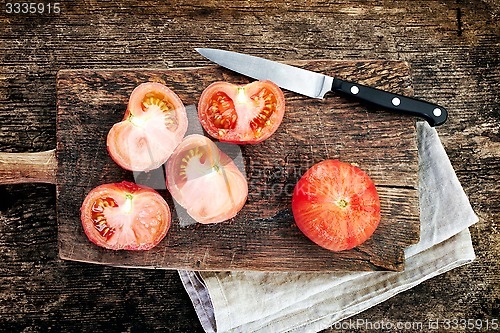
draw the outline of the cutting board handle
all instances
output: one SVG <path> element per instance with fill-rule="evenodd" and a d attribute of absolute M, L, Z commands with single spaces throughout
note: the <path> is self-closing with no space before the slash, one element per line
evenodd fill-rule
<path fill-rule="evenodd" d="M 55 149 L 52 150 L 32 153 L 0 153 L 0 184 L 36 183 L 50 183 L 55 184 L 56 180 L 57 166 L 55 153 Z"/>

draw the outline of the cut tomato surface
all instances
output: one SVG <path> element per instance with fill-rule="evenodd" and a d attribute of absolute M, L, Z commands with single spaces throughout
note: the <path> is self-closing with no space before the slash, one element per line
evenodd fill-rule
<path fill-rule="evenodd" d="M 373 182 L 366 173 L 353 165 L 335 160 L 325 160 L 313 166 L 304 174 L 295 187 L 292 199 L 292 210 L 297 226 L 307 237 L 320 246 L 333 251 L 339 251 L 351 249 L 366 241 L 374 232 L 380 222 L 380 203 L 377 191 Z"/>
<path fill-rule="evenodd" d="M 176 149 L 166 164 L 166 173 L 167 187 L 173 197 L 180 205 L 186 209 L 188 214 L 196 221 L 205 224 L 222 222 L 235 216 L 242 208 L 248 196 L 248 186 L 245 178 L 232 159 L 218 148 L 216 144 L 206 137 L 197 134 L 193 134 L 186 137 Z"/>
<path fill-rule="evenodd" d="M 198 111 L 200 122 L 209 135 L 221 141 L 236 143 L 258 143 L 270 137 L 278 128 L 283 119 L 285 108 L 284 94 L 278 86 L 270 81 L 257 81 L 244 85 L 236 85 L 225 82 L 216 82 L 207 87 L 202 93 L 198 106 Z"/>
<path fill-rule="evenodd" d="M 165 163 L 175 148 L 182 140 L 187 130 L 188 122 L 185 107 L 177 95 L 167 87 L 159 83 L 150 82 L 142 84 L 135 88 L 131 94 L 123 120 L 112 127 L 107 136 L 107 147 L 110 155 L 116 163 L 125 169 L 135 171 L 147 171 L 155 169 Z"/>
<path fill-rule="evenodd" d="M 81 219 L 85 234 L 94 244 L 113 250 L 148 250 L 154 247 L 164 238 L 168 231 L 171 223 L 171 213 L 168 205 L 161 195 L 152 189 L 129 182 L 124 181 L 120 183 L 103 184 L 90 191 L 83 202 L 81 209 Z"/>

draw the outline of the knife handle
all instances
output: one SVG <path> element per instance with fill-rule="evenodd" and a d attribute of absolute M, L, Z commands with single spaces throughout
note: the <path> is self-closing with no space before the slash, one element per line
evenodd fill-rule
<path fill-rule="evenodd" d="M 413 98 L 362 85 L 355 83 L 335 78 L 332 85 L 332 91 L 337 91 L 370 103 L 398 113 L 408 114 L 424 118 L 431 126 L 436 126 L 441 125 L 447 120 L 448 114 L 447 110 L 441 106 Z"/>

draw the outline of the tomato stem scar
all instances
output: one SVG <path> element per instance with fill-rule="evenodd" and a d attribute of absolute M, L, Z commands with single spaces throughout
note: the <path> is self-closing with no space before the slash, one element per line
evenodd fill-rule
<path fill-rule="evenodd" d="M 134 126 L 142 128 L 146 122 L 143 118 L 134 116 L 131 113 L 128 119 Z"/>
<path fill-rule="evenodd" d="M 238 87 L 237 90 L 237 101 L 240 103 L 244 103 L 247 101 L 246 92 L 245 94 L 245 89 L 242 87 Z"/>
<path fill-rule="evenodd" d="M 350 203 L 346 200 L 344 199 L 340 199 L 335 203 L 341 208 L 346 208 L 349 204 Z"/>
<path fill-rule="evenodd" d="M 125 198 L 126 198 L 125 202 L 123 206 L 123 211 L 128 214 L 132 211 L 132 202 L 133 196 L 130 194 L 126 194 Z"/>

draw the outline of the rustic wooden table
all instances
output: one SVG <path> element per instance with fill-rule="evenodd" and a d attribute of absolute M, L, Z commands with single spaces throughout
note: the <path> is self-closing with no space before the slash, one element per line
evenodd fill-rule
<path fill-rule="evenodd" d="M 16 10 L 15 1 L 1 1 L 0 26 L 0 152 L 33 152 L 51 149 L 55 146 L 56 74 L 59 69 L 90 69 L 135 67 L 173 68 L 206 65 L 210 63 L 194 51 L 194 47 L 216 47 L 240 51 L 279 60 L 322 59 L 390 59 L 407 61 L 412 68 L 415 96 L 446 105 L 450 112 L 449 122 L 437 129 L 456 172 L 481 221 L 470 229 L 478 259 L 471 264 L 434 278 L 354 317 L 373 322 L 424 322 L 451 319 L 491 319 L 499 317 L 500 225 L 500 118 L 499 110 L 500 60 L 499 1 L 354 1 L 211 1 L 64 1 L 60 2 L 36 1 L 45 12 L 36 14 L 8 13 Z M 202 330 L 192 306 L 175 271 L 126 269 L 66 261 L 58 259 L 57 229 L 54 184 L 0 185 L 0 330 L 8 332 L 73 331 L 140 332 L 147 331 L 198 332 Z"/>

